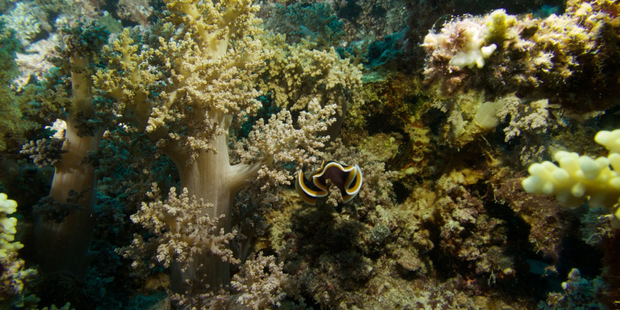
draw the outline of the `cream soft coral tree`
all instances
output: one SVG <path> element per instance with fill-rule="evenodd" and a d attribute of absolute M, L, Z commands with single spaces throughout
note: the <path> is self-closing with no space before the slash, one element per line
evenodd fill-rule
<path fill-rule="evenodd" d="M 254 15 L 257 9 L 249 0 L 237 0 L 222 2 L 182 0 L 168 0 L 166 5 L 169 12 L 162 24 L 151 29 L 156 37 L 125 31 L 104 50 L 111 56 L 107 68 L 98 72 L 95 85 L 109 98 L 109 105 L 102 107 L 108 115 L 123 115 L 122 122 L 133 124 L 144 131 L 175 164 L 179 170 L 181 186 L 188 196 L 203 201 L 201 212 L 211 220 L 219 219 L 216 231 L 230 232 L 232 199 L 235 193 L 246 184 L 246 180 L 257 177 L 260 171 L 268 174 L 266 167 L 280 160 L 290 160 L 302 165 L 314 159 L 326 138 L 318 138 L 318 133 L 327 129 L 335 110 L 335 105 L 320 106 L 311 103 L 311 116 L 306 112 L 308 122 L 298 122 L 302 126 L 294 131 L 290 114 L 285 109 L 267 123 L 261 122 L 255 129 L 263 133 L 254 135 L 247 142 L 265 147 L 245 148 L 253 154 L 242 156 L 242 163 L 230 165 L 228 135 L 232 120 L 254 113 L 261 106 L 255 98 L 260 94 L 254 87 L 257 75 L 271 53 L 263 48 L 258 38 L 260 30 L 257 26 L 259 21 Z M 180 268 L 173 267 L 173 282 L 178 292 L 184 290 L 183 285 L 197 279 L 196 271 L 207 274 L 204 282 L 214 289 L 230 281 L 228 258 L 202 249 L 186 257 L 174 256 L 173 260 L 179 263 Z M 152 205 L 148 210 L 155 215 L 165 212 Z M 134 218 L 148 227 L 149 216 Z M 274 145 L 269 143 L 275 138 L 285 142 Z M 183 210 L 179 210 L 178 219 L 183 216 Z M 146 42 L 135 41 L 142 36 Z M 286 178 L 275 182 L 286 182 Z M 299 148 L 303 150 L 289 152 Z"/>

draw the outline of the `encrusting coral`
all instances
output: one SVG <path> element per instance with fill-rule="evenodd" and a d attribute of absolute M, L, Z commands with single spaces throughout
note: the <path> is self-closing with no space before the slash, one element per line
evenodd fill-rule
<path fill-rule="evenodd" d="M 497 10 L 482 17 L 470 16 L 456 18 L 446 23 L 439 32 L 432 31 L 426 37 L 423 44 L 428 56 L 425 69 L 426 83 L 438 92 L 440 96 L 449 97 L 457 95 L 466 89 L 484 89 L 489 96 L 495 97 L 514 93 L 521 98 L 532 100 L 550 97 L 550 103 L 559 104 L 571 111 L 581 113 L 606 107 L 614 103 L 614 91 L 618 86 L 618 73 L 612 69 L 618 66 L 618 19 L 614 17 L 619 9 L 618 3 L 607 1 L 572 0 L 567 3 L 566 13 L 559 16 L 554 14 L 544 19 L 508 15 L 504 10 Z M 484 47 L 498 46 L 493 52 L 485 52 Z M 574 89 L 589 89 L 576 93 Z"/>

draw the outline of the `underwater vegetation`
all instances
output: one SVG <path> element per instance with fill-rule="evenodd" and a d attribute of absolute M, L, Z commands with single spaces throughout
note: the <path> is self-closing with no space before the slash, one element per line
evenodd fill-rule
<path fill-rule="evenodd" d="M 620 96 L 620 3 L 611 0 L 485 1 L 340 0 L 336 1 L 239 0 L 63 1 L 0 1 L 0 309 L 618 309 L 620 297 L 620 127 L 618 123 Z"/>

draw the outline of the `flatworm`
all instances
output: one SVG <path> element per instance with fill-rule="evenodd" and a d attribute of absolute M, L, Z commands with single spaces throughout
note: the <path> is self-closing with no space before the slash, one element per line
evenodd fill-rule
<path fill-rule="evenodd" d="M 337 162 L 331 161 L 327 162 L 323 161 L 322 165 L 311 173 L 310 172 L 309 179 L 305 178 L 303 171 L 299 171 L 295 184 L 296 189 L 302 199 L 307 203 L 315 206 L 317 198 L 328 196 L 328 187 L 326 181 L 329 180 L 340 190 L 345 203 L 351 201 L 358 193 L 361 188 L 363 181 L 362 171 L 357 164 L 353 166 L 345 166 Z"/>

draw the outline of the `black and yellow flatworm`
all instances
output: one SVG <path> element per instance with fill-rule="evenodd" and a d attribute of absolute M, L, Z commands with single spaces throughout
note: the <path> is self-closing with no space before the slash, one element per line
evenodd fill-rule
<path fill-rule="evenodd" d="M 298 175 L 295 182 L 296 189 L 302 199 L 307 203 L 315 206 L 317 198 L 328 196 L 328 189 L 326 181 L 329 179 L 341 192 L 343 199 L 345 203 L 350 201 L 357 195 L 361 188 L 363 181 L 363 175 L 361 170 L 357 164 L 352 166 L 346 166 L 337 162 L 331 161 L 327 162 L 323 161 L 322 165 L 311 173 L 310 172 L 309 179 L 305 178 L 303 171 L 299 171 Z"/>

